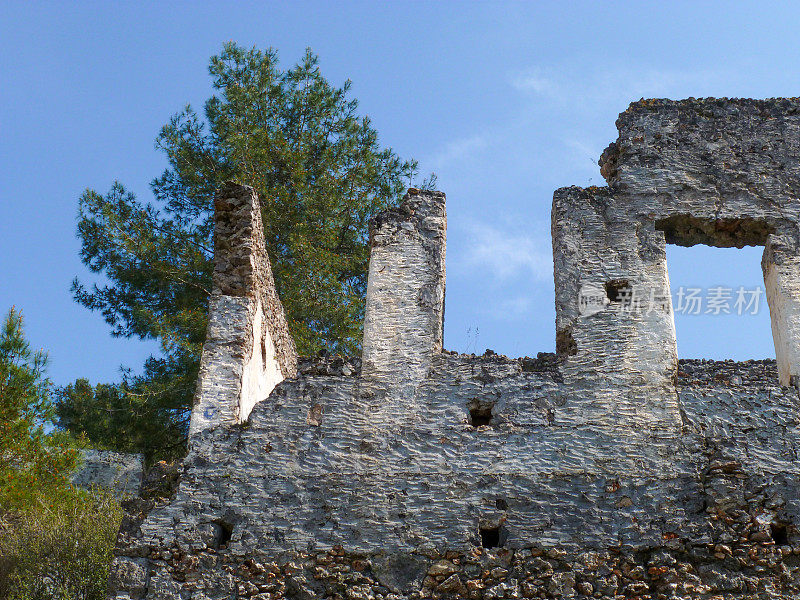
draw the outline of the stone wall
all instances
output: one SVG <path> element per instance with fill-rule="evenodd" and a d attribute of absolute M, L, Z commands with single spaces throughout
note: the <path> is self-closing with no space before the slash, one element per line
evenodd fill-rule
<path fill-rule="evenodd" d="M 109 490 L 119 499 L 134 497 L 139 494 L 144 470 L 144 460 L 142 455 L 89 449 L 82 451 L 81 463 L 78 469 L 72 476 L 72 481 L 75 485 L 85 488 L 100 487 Z"/>
<path fill-rule="evenodd" d="M 209 301 L 209 322 L 203 351 L 190 427 L 190 443 L 200 431 L 224 424 L 232 425 L 244 421 L 256 403 L 267 397 L 278 382 L 296 374 L 297 357 L 293 341 L 289 333 L 283 308 L 277 294 L 265 245 L 260 205 L 255 191 L 251 187 L 228 183 L 220 189 L 215 199 L 214 266 L 212 295 Z"/>
<path fill-rule="evenodd" d="M 227 309 L 243 296 L 221 294 L 214 304 L 196 407 L 217 407 L 228 416 L 194 428 L 177 492 L 121 532 L 110 586 L 113 599 L 354 598 L 794 598 L 800 591 L 799 398 L 795 383 L 797 277 L 793 238 L 799 204 L 788 192 L 795 183 L 791 138 L 768 145 L 772 158 L 748 158 L 752 147 L 794 127 L 794 101 L 640 101 L 619 118 L 620 138 L 600 160 L 610 187 L 557 190 L 553 204 L 557 353 L 517 359 L 455 354 L 441 349 L 444 308 L 445 200 L 443 193 L 411 190 L 402 204 L 373 220 L 363 363 L 328 356 L 304 360 L 245 415 L 236 412 L 246 389 L 240 382 L 251 360 L 252 299 L 238 313 Z M 724 362 L 678 361 L 664 245 L 675 243 L 763 244 L 779 361 Z M 220 273 L 248 298 L 263 284 L 218 262 Z M 230 229 L 226 244 L 249 247 L 257 211 L 247 211 L 250 226 Z M 253 207 L 253 193 L 231 188 L 221 194 Z M 705 196 L 719 171 L 717 195 Z"/>

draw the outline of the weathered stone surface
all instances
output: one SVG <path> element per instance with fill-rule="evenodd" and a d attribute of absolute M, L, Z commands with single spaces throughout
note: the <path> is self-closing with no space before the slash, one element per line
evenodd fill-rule
<path fill-rule="evenodd" d="M 209 302 L 209 323 L 202 356 L 190 426 L 190 440 L 197 432 L 224 424 L 235 424 L 246 420 L 254 405 L 265 398 L 282 379 L 296 375 L 297 357 L 293 341 L 289 332 L 283 308 L 277 295 L 265 243 L 259 202 L 255 191 L 251 187 L 228 183 L 220 189 L 215 199 L 215 244 L 213 292 Z"/>
<path fill-rule="evenodd" d="M 553 202 L 552 225 L 556 298 L 556 334 L 570 340 L 557 345 L 564 360 L 563 369 L 565 380 L 585 389 L 582 395 L 574 395 L 570 404 L 585 421 L 602 426 L 655 426 L 674 428 L 681 424 L 674 386 L 677 352 L 663 233 L 654 229 L 652 220 L 632 218 L 624 205 L 605 188 L 571 188 L 556 190 Z M 603 386 L 596 383 L 598 372 L 604 374 Z"/>
<path fill-rule="evenodd" d="M 798 387 L 800 370 L 800 250 L 790 235 L 769 235 L 762 259 L 762 267 L 771 319 L 771 326 L 778 365 L 780 382 Z"/>
<path fill-rule="evenodd" d="M 209 426 L 195 427 L 175 497 L 134 506 L 120 536 L 112 598 L 251 599 L 304 598 L 363 599 L 493 598 L 708 599 L 793 598 L 800 594 L 800 410 L 796 381 L 800 341 L 797 163 L 795 100 L 732 101 L 637 102 L 619 118 L 620 138 L 600 160 L 609 188 L 565 188 L 554 193 L 553 212 L 557 353 L 512 359 L 487 351 L 482 357 L 443 351 L 445 209 L 444 194 L 411 190 L 404 203 L 373 220 L 363 362 L 330 356 L 301 359 L 241 423 L 236 411 L 247 391 L 242 382 L 252 363 L 257 317 L 274 324 L 275 302 L 262 300 L 264 267 L 237 257 L 258 256 L 252 193 L 232 188 L 222 193 L 250 224 L 220 242 L 217 279 L 226 292 L 213 297 L 197 407 L 228 407 L 229 414 Z M 664 244 L 766 245 L 763 264 L 779 360 L 738 362 L 678 361 Z"/>
<path fill-rule="evenodd" d="M 360 358 L 350 357 L 344 357 L 337 355 L 332 355 L 322 350 L 318 356 L 312 357 L 299 357 L 297 367 L 299 374 L 307 376 L 323 375 L 334 376 L 356 377 L 360 375 L 362 366 Z"/>
<path fill-rule="evenodd" d="M 722 247 L 766 246 L 762 262 L 781 382 L 788 385 L 800 375 L 800 272 L 800 200 L 800 98 L 762 100 L 736 99 L 641 100 L 632 104 L 618 119 L 619 138 L 602 154 L 600 165 L 618 209 L 624 210 L 631 222 L 647 223 L 664 232 L 666 242 L 689 246 L 699 243 Z"/>
<path fill-rule="evenodd" d="M 143 455 L 89 449 L 82 451 L 81 464 L 79 468 L 72 476 L 72 482 L 76 485 L 86 488 L 97 486 L 109 490 L 119 499 L 134 497 L 139 494 L 144 468 Z"/>
<path fill-rule="evenodd" d="M 678 235 L 670 243 L 725 245 L 765 244 L 765 231 L 795 230 L 800 218 L 800 161 L 800 99 L 710 99 L 666 100 L 643 100 L 632 104 L 618 119 L 619 138 L 604 153 L 599 163 L 613 193 L 624 195 L 624 202 L 632 216 L 649 215 L 656 221 L 683 215 L 712 223 L 710 239 L 704 241 L 699 233 L 695 239 L 682 240 Z M 743 220 L 743 229 L 748 229 L 747 220 L 759 222 L 757 235 L 738 234 L 730 230 Z"/>
<path fill-rule="evenodd" d="M 295 376 L 297 356 L 293 340 L 289 332 L 284 311 L 277 293 L 266 248 L 259 200 L 254 190 L 250 187 L 229 182 L 220 189 L 215 198 L 214 269 L 213 285 L 215 294 L 226 296 L 259 297 L 263 305 L 265 325 L 274 347 L 274 356 L 284 377 Z"/>
<path fill-rule="evenodd" d="M 363 352 L 364 376 L 377 378 L 385 385 L 413 389 L 413 385 L 427 375 L 432 358 L 442 351 L 444 307 L 446 217 L 444 193 L 411 190 L 402 204 L 375 217 L 370 224 L 370 242 L 372 250 L 369 271 L 365 315 Z"/>
<path fill-rule="evenodd" d="M 140 594 L 146 591 L 148 586 L 148 564 L 145 558 L 116 557 L 113 561 L 111 568 L 111 572 L 109 582 L 110 587 L 115 590 L 125 590 L 131 593 Z"/>

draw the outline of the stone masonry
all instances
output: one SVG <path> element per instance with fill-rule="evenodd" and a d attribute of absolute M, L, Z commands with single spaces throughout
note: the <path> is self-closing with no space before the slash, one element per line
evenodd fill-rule
<path fill-rule="evenodd" d="M 190 436 L 223 423 L 244 422 L 256 403 L 267 396 L 280 381 L 297 373 L 297 357 L 293 341 L 289 333 L 283 308 L 277 294 L 265 245 L 260 208 L 256 194 L 251 188 L 230 184 L 220 189 L 215 199 L 215 220 L 213 289 L 209 307 L 209 323 L 201 361 L 195 405 L 191 415 Z"/>
<path fill-rule="evenodd" d="M 556 353 L 515 359 L 494 355 L 460 355 L 443 349 L 446 217 L 444 193 L 410 190 L 402 204 L 373 219 L 362 360 L 325 356 L 297 361 L 262 240 L 259 203 L 252 189 L 229 184 L 220 191 L 216 205 L 214 293 L 190 433 L 190 445 L 175 495 L 128 518 L 119 536 L 109 587 L 112 600 L 425 599 L 429 598 L 786 599 L 800 596 L 800 435 L 800 251 L 800 100 L 683 100 L 643 100 L 632 104 L 618 119 L 619 138 L 599 161 L 608 188 L 563 188 L 554 194 L 552 217 L 556 310 Z M 765 246 L 763 265 L 777 360 L 734 362 L 678 361 L 665 245 Z"/>
<path fill-rule="evenodd" d="M 79 487 L 90 489 L 96 487 L 103 488 L 109 491 L 118 499 L 123 499 L 135 497 L 139 494 L 143 476 L 144 466 L 144 455 L 102 450 L 87 449 L 82 451 L 80 466 L 72 477 L 72 482 Z"/>

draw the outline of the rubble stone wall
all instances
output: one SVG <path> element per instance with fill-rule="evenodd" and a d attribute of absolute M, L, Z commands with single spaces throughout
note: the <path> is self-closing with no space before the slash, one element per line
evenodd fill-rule
<path fill-rule="evenodd" d="M 82 451 L 81 464 L 72 477 L 72 482 L 79 487 L 88 488 L 97 487 L 104 488 L 112 492 L 119 499 L 138 496 L 143 476 L 144 468 L 144 460 L 141 454 L 122 453 L 111 451 L 87 449 Z"/>
<path fill-rule="evenodd" d="M 373 221 L 363 362 L 326 356 L 303 361 L 243 418 L 227 418 L 195 427 L 175 495 L 128 522 L 120 535 L 110 586 L 112 600 L 312 599 L 535 598 L 794 598 L 800 593 L 800 465 L 798 461 L 797 316 L 796 196 L 795 101 L 639 101 L 619 118 L 620 138 L 600 159 L 609 188 L 566 188 L 555 192 L 552 219 L 556 296 L 556 353 L 527 358 L 463 355 L 443 351 L 445 199 L 442 193 L 411 190 L 403 203 Z M 678 361 L 665 255 L 665 243 L 763 244 L 778 360 L 740 362 Z M 255 322 L 241 296 L 221 294 L 212 300 L 210 328 L 196 406 L 236 406 L 242 394 L 242 372 L 253 356 L 244 338 Z M 251 290 L 250 270 L 228 289 Z M 219 277 L 238 277 L 233 270 L 221 266 Z M 254 238 L 231 232 L 228 243 Z M 275 306 L 263 303 L 267 323 Z"/>

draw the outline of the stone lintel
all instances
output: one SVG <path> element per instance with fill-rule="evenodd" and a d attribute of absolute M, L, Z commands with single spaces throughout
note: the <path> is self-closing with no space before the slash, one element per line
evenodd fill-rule
<path fill-rule="evenodd" d="M 710 240 L 690 239 L 688 245 L 699 242 L 719 246 L 763 245 L 765 230 L 778 231 L 800 220 L 800 203 L 796 201 L 800 193 L 800 98 L 778 98 L 763 100 L 715 98 L 690 99 L 676 101 L 659 99 L 634 102 L 617 119 L 618 139 L 607 148 L 600 160 L 601 171 L 611 187 L 632 214 L 651 217 L 655 220 L 685 216 L 721 225 L 720 236 L 712 235 Z M 741 236 L 730 236 L 730 228 L 743 230 Z"/>

